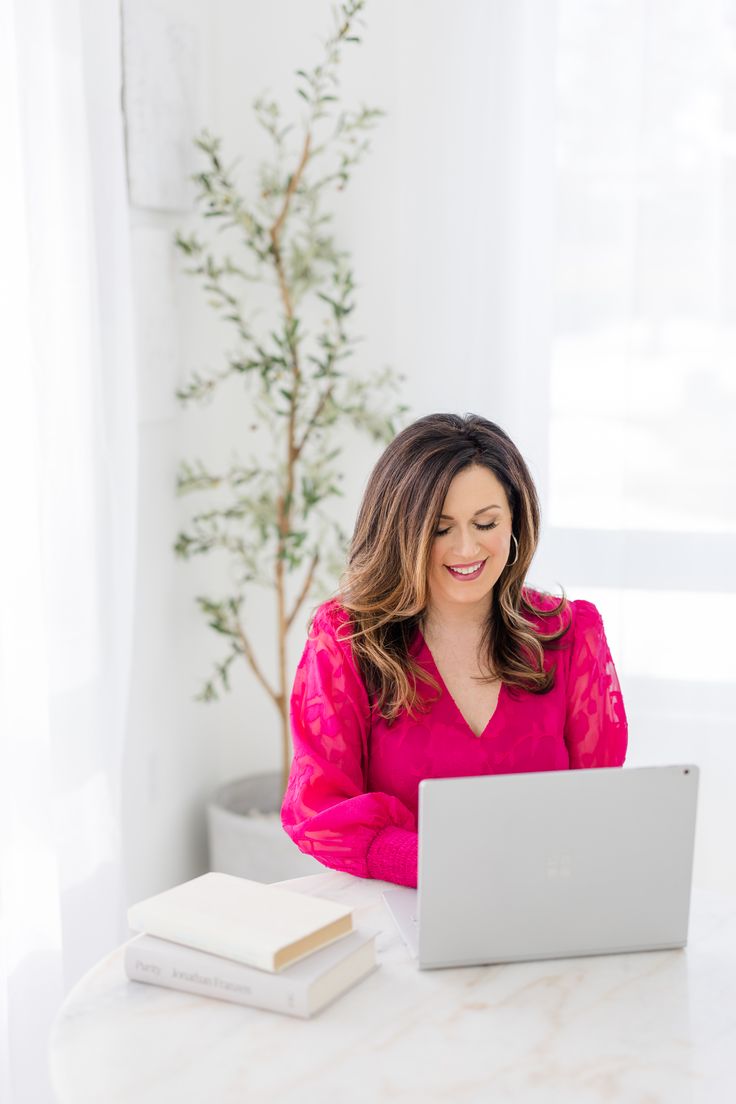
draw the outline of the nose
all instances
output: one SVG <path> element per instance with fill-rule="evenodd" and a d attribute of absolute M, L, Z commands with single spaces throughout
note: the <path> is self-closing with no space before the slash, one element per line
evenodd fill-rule
<path fill-rule="evenodd" d="M 474 530 L 463 530 L 458 532 L 458 537 L 455 546 L 455 553 L 459 559 L 469 561 L 477 553 L 479 546 L 477 534 Z"/>

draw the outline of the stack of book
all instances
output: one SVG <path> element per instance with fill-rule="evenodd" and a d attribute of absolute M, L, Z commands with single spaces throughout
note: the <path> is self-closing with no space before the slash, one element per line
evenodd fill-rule
<path fill-rule="evenodd" d="M 352 908 L 321 898 L 213 871 L 183 883 L 130 907 L 127 921 L 132 931 L 139 932 L 125 944 L 124 968 L 129 979 L 306 1018 L 312 1016 L 378 967 L 375 946 L 376 933 L 354 930 Z"/>

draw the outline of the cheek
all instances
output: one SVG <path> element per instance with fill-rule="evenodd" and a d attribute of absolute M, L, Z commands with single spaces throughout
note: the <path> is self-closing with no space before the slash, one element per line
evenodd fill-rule
<path fill-rule="evenodd" d="M 493 538 L 494 545 L 500 549 L 507 548 L 511 542 L 511 529 L 496 530 L 492 531 L 489 535 Z"/>
<path fill-rule="evenodd" d="M 482 543 L 482 547 L 489 556 L 495 568 L 499 562 L 505 562 L 508 557 L 508 552 L 510 541 L 510 536 L 506 534 L 493 531 L 484 534 L 484 539 Z"/>

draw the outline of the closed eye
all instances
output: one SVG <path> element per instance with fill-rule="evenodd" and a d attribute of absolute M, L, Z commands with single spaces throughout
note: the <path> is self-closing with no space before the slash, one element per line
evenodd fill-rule
<path fill-rule="evenodd" d="M 475 523 L 475 527 L 480 530 L 489 530 L 495 528 L 498 524 L 497 520 L 493 522 L 486 524 Z M 436 530 L 435 536 L 442 536 L 447 534 L 451 527 L 440 530 Z"/>

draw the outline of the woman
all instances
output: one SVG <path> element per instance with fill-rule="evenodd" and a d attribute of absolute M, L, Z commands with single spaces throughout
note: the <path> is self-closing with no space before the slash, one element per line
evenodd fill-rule
<path fill-rule="evenodd" d="M 531 475 L 517 448 L 502 429 L 481 417 L 437 414 L 419 419 L 396 436 L 380 458 L 366 486 L 338 596 L 316 609 L 290 697 L 294 755 L 281 814 L 283 827 L 299 848 L 333 869 L 410 886 L 417 885 L 417 811 L 419 782 L 424 778 L 615 766 L 625 762 L 628 722 L 599 611 L 589 601 L 558 599 L 523 585 L 539 539 L 539 503 Z"/>

